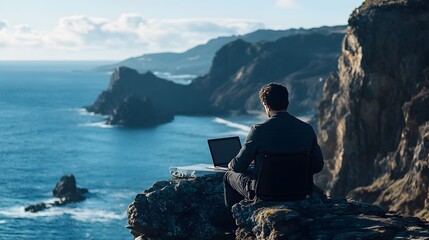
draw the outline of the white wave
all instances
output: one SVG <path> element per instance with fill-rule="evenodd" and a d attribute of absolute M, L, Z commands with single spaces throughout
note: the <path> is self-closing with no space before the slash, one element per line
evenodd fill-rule
<path fill-rule="evenodd" d="M 232 122 L 218 117 L 216 117 L 213 121 L 213 122 L 221 124 L 223 124 L 229 127 L 238 129 L 242 131 L 245 131 L 247 136 L 247 132 L 249 132 L 251 128 L 249 126 Z"/>
<path fill-rule="evenodd" d="M 251 115 L 255 116 L 261 119 L 267 119 L 267 115 L 265 111 L 255 110 L 247 110 L 247 113 Z"/>
<path fill-rule="evenodd" d="M 76 112 L 80 115 L 83 116 L 91 116 L 100 117 L 104 117 L 104 118 L 108 116 L 109 115 L 104 115 L 92 112 L 88 112 L 87 109 L 83 108 L 68 108 L 67 111 L 71 111 Z"/>
<path fill-rule="evenodd" d="M 246 136 L 248 135 L 248 131 L 229 131 L 227 132 L 218 133 L 211 135 L 214 136 L 229 136 L 233 135 Z"/>
<path fill-rule="evenodd" d="M 313 115 L 309 115 L 305 116 L 298 116 L 296 117 L 302 121 L 306 122 L 307 123 L 311 120 L 312 116 Z"/>
<path fill-rule="evenodd" d="M 54 202 L 59 200 L 59 198 L 46 198 L 48 199 L 43 199 L 39 202 L 42 202 L 47 203 L 45 204 L 50 205 L 54 203 Z M 49 194 L 52 192 L 47 193 Z"/>
<path fill-rule="evenodd" d="M 74 209 L 71 211 L 67 211 L 64 213 L 71 215 L 72 218 L 80 221 L 87 222 L 104 222 L 112 220 L 121 220 L 126 218 L 126 214 L 125 213 L 121 214 L 119 214 L 102 210 L 90 209 Z"/>
<path fill-rule="evenodd" d="M 163 77 L 170 79 L 191 79 L 197 77 L 197 75 L 187 74 L 173 74 L 169 72 L 161 72 L 155 71 L 154 74 L 158 76 Z"/>
<path fill-rule="evenodd" d="M 106 198 L 118 200 L 119 199 L 132 199 L 135 195 L 135 191 L 131 190 L 114 191 L 114 192 L 108 190 L 102 189 L 92 189 L 91 192 L 92 193 L 97 195 L 102 198 Z"/>
<path fill-rule="evenodd" d="M 76 111 L 80 114 L 78 115 L 87 116 L 94 116 L 98 115 L 92 112 L 88 112 L 87 109 L 83 108 L 78 108 L 74 110 Z"/>
<path fill-rule="evenodd" d="M 92 112 L 88 112 L 87 109 L 83 108 L 74 108 L 69 110 L 72 111 L 78 112 L 79 115 L 86 116 L 90 116 L 105 117 L 109 115 L 104 115 Z"/>
<path fill-rule="evenodd" d="M 10 218 L 29 218 L 52 217 L 66 215 L 68 215 L 72 218 L 84 222 L 105 222 L 113 220 L 121 220 L 126 218 L 126 213 L 120 214 L 113 212 L 99 209 L 85 208 L 84 209 L 78 208 L 58 207 L 54 207 L 43 210 L 35 213 L 27 212 L 25 211 L 24 207 L 13 207 L 5 210 L 0 209 L 0 216 L 4 216 Z"/>
<path fill-rule="evenodd" d="M 6 220 L 0 220 L 0 224 L 5 224 L 6 222 Z"/>
<path fill-rule="evenodd" d="M 4 216 L 10 218 L 29 218 L 46 217 L 57 216 L 63 214 L 57 210 L 59 209 L 54 208 L 50 208 L 43 211 L 35 212 L 37 213 L 26 212 L 24 207 L 11 207 L 11 208 L 3 210 L 2 208 L 0 211 L 0 216 Z"/>
<path fill-rule="evenodd" d="M 197 77 L 196 75 L 186 74 L 173 74 L 169 72 L 159 72 L 155 71 L 154 74 L 159 77 L 164 79 L 167 80 L 177 83 L 177 84 L 188 85 L 193 81 L 191 80 Z"/>
<path fill-rule="evenodd" d="M 93 127 L 108 128 L 112 128 L 115 126 L 111 125 L 108 124 L 104 121 L 100 122 L 95 122 L 91 123 L 79 124 L 79 126 L 88 127 Z"/>

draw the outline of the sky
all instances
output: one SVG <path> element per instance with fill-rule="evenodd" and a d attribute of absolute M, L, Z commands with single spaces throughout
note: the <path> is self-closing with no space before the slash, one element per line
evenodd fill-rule
<path fill-rule="evenodd" d="M 167 52 L 181 52 L 220 36 L 241 35 L 260 29 L 273 29 L 310 28 L 324 26 L 346 25 L 350 15 L 364 0 L 325 0 L 321 1 L 309 0 L 121 0 L 0 0 L 0 60 L 119 60 L 148 53 Z"/>

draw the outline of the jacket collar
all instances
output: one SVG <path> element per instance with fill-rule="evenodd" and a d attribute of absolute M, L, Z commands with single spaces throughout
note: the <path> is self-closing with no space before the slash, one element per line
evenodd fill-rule
<path fill-rule="evenodd" d="M 277 112 L 270 118 L 278 117 L 287 116 L 290 114 L 286 111 L 282 111 L 281 112 Z"/>

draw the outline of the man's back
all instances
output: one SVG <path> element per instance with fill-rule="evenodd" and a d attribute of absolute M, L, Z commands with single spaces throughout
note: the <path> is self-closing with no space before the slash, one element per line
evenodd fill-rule
<path fill-rule="evenodd" d="M 313 147 L 313 153 L 315 157 L 313 162 L 314 172 L 319 172 L 323 166 L 323 160 L 321 152 L 317 142 L 315 134 L 311 126 L 286 112 L 278 112 L 270 118 L 262 123 L 256 124 L 252 127 L 251 131 L 248 136 L 244 145 L 237 157 L 233 159 L 232 169 L 237 172 L 245 172 L 248 166 L 252 160 L 255 160 L 254 177 L 256 179 L 263 156 L 266 153 L 273 153 L 284 154 L 297 153 L 306 151 L 309 152 Z"/>
<path fill-rule="evenodd" d="M 312 141 L 315 140 L 314 132 L 310 125 L 300 120 L 286 112 L 280 112 L 262 123 L 255 125 L 256 131 L 255 139 L 258 143 L 259 148 L 258 153 L 266 152 L 275 153 L 292 153 L 296 152 L 309 151 L 311 148 Z"/>
<path fill-rule="evenodd" d="M 297 168 L 300 172 L 302 169 L 304 176 L 310 169 L 314 173 L 320 172 L 323 167 L 323 157 L 314 132 L 311 126 L 290 115 L 287 111 L 289 104 L 289 94 L 287 88 L 281 84 L 271 83 L 263 86 L 259 92 L 259 98 L 267 114 L 270 118 L 262 123 L 253 125 L 247 137 L 245 142 L 237 156 L 232 159 L 228 166 L 230 170 L 225 173 L 224 178 L 225 205 L 229 212 L 233 205 L 244 199 L 254 199 L 255 195 L 255 183 L 258 179 L 258 175 L 260 167 L 265 155 L 274 154 L 288 154 L 304 152 L 311 152 L 312 159 L 312 163 L 306 166 L 312 166 L 313 169 Z M 273 175 L 278 175 L 285 176 L 283 171 L 272 174 L 273 167 L 268 168 L 270 177 L 265 179 L 269 179 Z M 253 173 L 247 172 L 249 166 L 252 161 L 256 161 Z M 232 216 L 229 215 L 232 225 L 235 226 Z M 303 158 L 297 158 L 299 162 Z M 291 166 L 297 166 L 301 164 L 295 164 Z M 274 168 L 281 169 L 284 167 Z M 274 190 L 278 189 L 274 186 Z"/>

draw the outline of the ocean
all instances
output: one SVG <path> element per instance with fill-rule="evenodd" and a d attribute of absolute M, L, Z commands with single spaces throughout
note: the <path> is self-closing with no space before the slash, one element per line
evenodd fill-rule
<path fill-rule="evenodd" d="M 213 116 L 176 116 L 172 122 L 151 128 L 141 129 L 130 129 L 119 127 L 114 127 L 104 124 L 104 117 L 86 112 L 82 107 L 92 104 L 100 92 L 108 87 L 110 74 L 92 71 L 94 67 L 108 63 L 105 62 L 0 62 L 0 239 L 132 239 L 132 236 L 125 227 L 127 223 L 126 210 L 136 194 L 143 191 L 157 181 L 171 178 L 168 168 L 172 166 L 183 166 L 201 163 L 212 163 L 206 140 L 210 138 L 237 136 L 244 140 L 250 125 L 259 122 L 262 118 L 248 116 L 225 118 Z M 48 209 L 37 213 L 24 212 L 26 206 L 44 201 L 53 201 L 52 191 L 61 176 L 74 173 L 78 187 L 89 188 L 89 193 L 85 201 Z M 179 76 L 181 83 L 186 80 Z"/>

